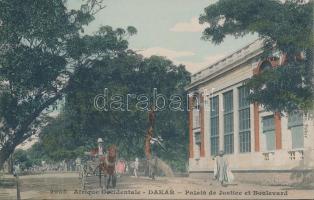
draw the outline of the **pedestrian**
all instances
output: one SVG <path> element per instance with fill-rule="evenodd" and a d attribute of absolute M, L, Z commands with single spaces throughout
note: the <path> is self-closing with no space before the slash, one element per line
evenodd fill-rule
<path fill-rule="evenodd" d="M 77 157 L 75 161 L 75 165 L 76 171 L 80 171 L 81 163 L 81 158 L 79 157 Z"/>
<path fill-rule="evenodd" d="M 125 162 L 121 159 L 117 162 L 116 167 L 116 171 L 119 178 L 121 175 L 125 173 Z"/>
<path fill-rule="evenodd" d="M 151 176 L 152 180 L 155 180 L 155 178 L 157 171 L 157 165 L 158 159 L 157 161 L 157 156 L 154 156 L 153 160 L 152 161 Z"/>
<path fill-rule="evenodd" d="M 126 160 L 125 166 L 126 164 L 125 172 L 127 175 L 131 175 L 129 169 L 129 164 Z"/>
<path fill-rule="evenodd" d="M 134 176 L 137 177 L 138 177 L 139 161 L 140 160 L 136 157 L 134 164 Z"/>
<path fill-rule="evenodd" d="M 19 163 L 15 163 L 13 167 L 13 175 L 16 177 L 20 172 L 20 164 Z"/>
<path fill-rule="evenodd" d="M 214 174 L 214 179 L 218 180 L 221 185 L 224 186 L 225 186 L 233 181 L 234 177 L 229 167 L 229 164 L 227 160 L 224 156 L 224 151 L 220 151 L 218 156 L 215 157 Z"/>

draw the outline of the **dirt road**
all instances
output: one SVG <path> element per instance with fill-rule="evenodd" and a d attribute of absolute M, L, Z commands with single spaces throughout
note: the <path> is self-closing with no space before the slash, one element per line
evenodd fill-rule
<path fill-rule="evenodd" d="M 261 186 L 236 183 L 227 187 L 222 187 L 215 182 L 210 180 L 202 180 L 178 177 L 172 178 L 158 178 L 154 181 L 143 177 L 139 178 L 131 177 L 122 177 L 118 179 L 117 188 L 107 190 L 99 187 L 99 183 L 97 177 L 88 179 L 88 184 L 85 190 L 81 190 L 78 175 L 74 173 L 66 173 L 62 174 L 51 174 L 24 176 L 20 177 L 21 187 L 21 195 L 22 199 L 111 199 L 295 199 L 306 198 L 310 199 L 314 197 L 314 190 L 299 190 L 285 186 Z M 0 200 L 16 199 L 16 190 L 13 188 L 0 188 Z"/>

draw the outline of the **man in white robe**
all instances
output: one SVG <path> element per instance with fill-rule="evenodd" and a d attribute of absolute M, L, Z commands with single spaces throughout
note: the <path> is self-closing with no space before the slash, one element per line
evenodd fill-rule
<path fill-rule="evenodd" d="M 138 177 L 139 161 L 140 160 L 136 157 L 134 164 L 134 176 L 137 177 Z"/>
<path fill-rule="evenodd" d="M 228 161 L 227 160 L 224 156 L 224 152 L 222 151 L 220 151 L 218 156 L 215 157 L 214 175 L 214 179 L 218 180 L 222 186 L 226 186 L 226 184 L 230 184 L 233 181 L 234 177 L 229 167 Z"/>

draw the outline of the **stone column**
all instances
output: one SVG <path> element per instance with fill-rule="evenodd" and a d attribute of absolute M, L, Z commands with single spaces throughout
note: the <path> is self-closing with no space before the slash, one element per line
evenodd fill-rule
<path fill-rule="evenodd" d="M 259 144 L 259 135 L 255 135 L 255 124 L 254 109 L 254 104 L 250 104 L 250 126 L 251 142 L 251 152 L 255 152 L 256 142 L 256 137 L 257 139 Z"/>
<path fill-rule="evenodd" d="M 253 115 L 254 119 L 254 142 L 255 140 L 254 144 L 255 148 L 254 147 L 255 152 L 259 152 L 260 151 L 260 147 L 259 132 L 260 128 L 259 119 L 259 107 L 258 103 L 254 103 L 254 112 L 253 110 L 254 116 Z"/>
<path fill-rule="evenodd" d="M 275 129 L 276 145 L 276 149 L 281 149 L 282 147 L 282 135 L 281 131 L 282 133 L 281 128 L 281 117 L 279 112 L 275 112 L 274 116 L 275 120 L 274 118 L 275 122 Z"/>
<path fill-rule="evenodd" d="M 204 136 L 205 132 L 204 125 L 204 117 L 205 107 L 205 103 L 204 98 L 205 98 L 203 94 L 200 94 L 200 137 L 201 141 L 200 148 L 200 157 L 205 157 L 205 143 Z"/>
<path fill-rule="evenodd" d="M 189 96 L 189 112 L 188 110 L 189 114 L 189 122 L 188 120 L 189 128 L 189 157 L 192 158 L 193 158 L 194 151 L 193 150 L 193 96 Z"/>

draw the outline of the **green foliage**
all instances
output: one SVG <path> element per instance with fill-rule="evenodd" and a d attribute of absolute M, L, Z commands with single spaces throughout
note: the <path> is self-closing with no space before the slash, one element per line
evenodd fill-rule
<path fill-rule="evenodd" d="M 16 151 L 13 156 L 14 156 L 14 158 L 15 164 L 19 164 L 22 171 L 23 170 L 24 170 L 32 166 L 32 163 L 26 151 L 22 150 L 20 150 L 20 149 Z"/>
<path fill-rule="evenodd" d="M 109 93 L 109 100 L 112 95 L 118 94 L 125 97 L 129 94 L 133 94 L 137 95 L 144 94 L 152 98 L 154 88 L 157 88 L 158 93 L 169 97 L 174 94 L 182 95 L 183 100 L 182 109 L 186 108 L 184 86 L 189 83 L 189 74 L 183 66 L 176 66 L 170 61 L 160 57 L 154 56 L 150 58 L 144 58 L 131 52 L 110 60 L 103 60 L 95 62 L 89 67 L 76 71 L 76 78 L 73 84 L 74 91 L 69 93 L 66 98 L 66 102 L 61 116 L 54 120 L 42 132 L 41 137 L 43 145 L 50 157 L 61 160 L 79 155 L 82 155 L 83 151 L 88 151 L 98 146 L 96 143 L 98 136 L 104 139 L 105 148 L 112 144 L 117 144 L 119 151 L 119 157 L 132 160 L 136 157 L 144 157 L 144 142 L 147 129 L 148 119 L 147 111 L 141 111 L 136 108 L 136 99 L 129 98 L 128 112 L 125 104 L 122 111 L 100 111 L 95 109 L 93 101 L 96 95 L 104 93 L 104 89 L 108 87 Z M 183 165 L 187 157 L 187 113 L 184 111 L 171 111 L 167 109 L 156 113 L 156 124 L 154 128 L 154 135 L 160 135 L 164 139 L 167 152 L 159 151 L 158 155 L 163 159 L 178 163 L 175 166 Z"/>
<path fill-rule="evenodd" d="M 51 0 L 47 1 L 35 0 L 2 0 L 0 4 L 0 19 L 1 23 L 0 34 L 0 86 L 1 90 L 0 99 L 0 114 L 1 118 L 0 137 L 0 167 L 17 146 L 28 138 L 47 122 L 46 114 L 51 110 L 66 93 L 74 90 L 73 84 L 75 85 L 77 71 L 83 71 L 98 62 L 105 62 L 127 52 L 128 43 L 126 38 L 136 33 L 136 29 L 128 26 L 127 31 L 120 29 L 114 30 L 108 26 L 101 27 L 95 35 L 83 35 L 84 27 L 94 19 L 93 15 L 103 8 L 101 4 L 102 0 L 90 0 L 79 10 L 68 10 L 65 6 L 63 0 Z"/>
<path fill-rule="evenodd" d="M 253 93 L 250 94 L 251 101 L 256 102 L 261 102 L 264 106 L 266 110 L 279 111 L 309 110 L 313 108 L 313 102 L 312 83 L 305 84 L 305 81 L 310 79 L 303 78 L 308 75 L 308 71 L 305 69 L 307 68 L 303 61 L 296 61 L 294 62 L 290 62 L 280 67 L 275 68 L 270 70 L 269 69 L 262 72 L 262 74 L 255 76 L 247 82 L 247 86 L 252 89 L 253 89 Z"/>
<path fill-rule="evenodd" d="M 250 96 L 250 101 L 256 101 L 264 105 L 267 110 L 278 111 L 308 110 L 313 108 L 313 50 L 314 43 L 313 30 L 313 17 L 314 1 L 311 0 L 307 3 L 297 0 L 288 0 L 284 2 L 277 0 L 221 0 L 204 9 L 204 13 L 200 17 L 200 23 L 208 23 L 209 27 L 204 30 L 203 35 L 203 39 L 211 41 L 216 44 L 220 44 L 228 34 L 237 37 L 241 37 L 250 33 L 257 33 L 264 41 L 264 53 L 261 58 L 269 56 L 274 49 L 273 45 L 282 53 L 287 55 L 287 62 L 281 67 L 254 77 L 248 82 L 248 86 L 254 91 Z M 306 52 L 306 59 L 297 61 L 296 57 L 301 51 Z M 264 89 L 265 85 L 267 89 Z"/>
<path fill-rule="evenodd" d="M 26 150 L 28 156 L 33 166 L 34 165 L 41 165 L 41 161 L 45 161 L 50 160 L 41 143 L 35 143 L 30 149 Z"/>
<path fill-rule="evenodd" d="M 54 161 L 61 161 L 67 159 L 74 159 L 78 156 L 82 156 L 85 150 L 86 152 L 88 147 L 84 147 L 85 142 L 90 141 L 89 139 L 75 132 L 74 131 L 71 123 L 76 123 L 73 121 L 71 121 L 70 117 L 65 116 L 65 114 L 63 113 L 55 119 L 52 119 L 46 127 L 42 131 L 40 138 L 40 142 L 37 143 L 38 147 L 42 150 L 43 154 L 37 156 L 43 159 Z M 93 140 L 93 145 L 95 142 Z M 34 150 L 34 147 L 31 149 Z"/>
<path fill-rule="evenodd" d="M 47 161 L 51 160 L 47 155 L 46 149 L 43 147 L 42 143 L 35 143 L 30 149 L 26 150 L 18 149 L 14 152 L 13 156 L 14 162 L 15 164 L 19 164 L 21 169 L 24 170 L 29 168 L 35 165 L 40 166 L 42 161 Z"/>

